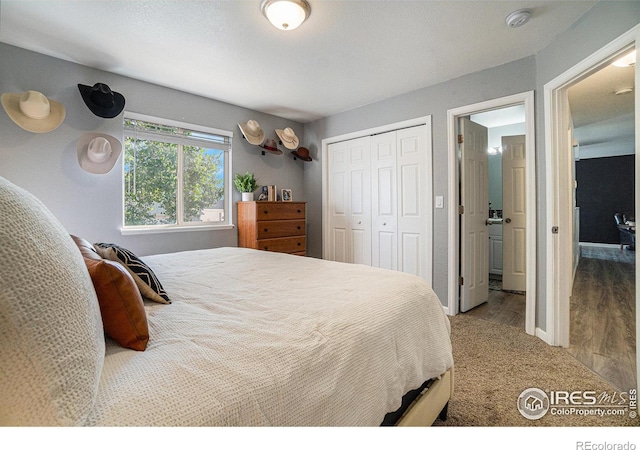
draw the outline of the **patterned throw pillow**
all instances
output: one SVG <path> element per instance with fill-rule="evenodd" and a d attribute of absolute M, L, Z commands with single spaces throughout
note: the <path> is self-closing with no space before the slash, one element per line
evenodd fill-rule
<path fill-rule="evenodd" d="M 121 263 L 129 272 L 132 276 L 138 287 L 142 296 L 156 302 L 170 305 L 171 301 L 154 272 L 132 252 L 129 250 L 114 244 L 102 243 L 94 243 L 94 247 L 100 256 L 107 259 Z"/>

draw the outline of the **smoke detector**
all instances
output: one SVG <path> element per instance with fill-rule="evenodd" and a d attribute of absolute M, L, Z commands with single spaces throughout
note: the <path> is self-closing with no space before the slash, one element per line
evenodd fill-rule
<path fill-rule="evenodd" d="M 531 12 L 526 9 L 522 9 L 513 12 L 508 15 L 505 20 L 507 25 L 511 28 L 516 28 L 521 26 L 527 23 L 531 17 Z"/>

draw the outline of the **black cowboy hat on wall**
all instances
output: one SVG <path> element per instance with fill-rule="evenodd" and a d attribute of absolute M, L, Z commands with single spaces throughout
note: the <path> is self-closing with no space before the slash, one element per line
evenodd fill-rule
<path fill-rule="evenodd" d="M 123 95 L 117 92 L 111 91 L 108 85 L 101 83 L 97 83 L 92 86 L 77 84 L 83 99 L 88 108 L 96 115 L 103 118 L 113 118 L 119 115 L 124 108 L 125 103 L 125 99 Z"/>

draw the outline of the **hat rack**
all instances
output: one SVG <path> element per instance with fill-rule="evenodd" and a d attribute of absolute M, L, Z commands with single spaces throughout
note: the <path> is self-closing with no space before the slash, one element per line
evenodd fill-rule
<path fill-rule="evenodd" d="M 283 146 L 290 150 L 294 160 L 301 160 L 307 162 L 312 161 L 308 149 L 299 146 L 299 140 L 295 135 L 294 130 L 288 127 L 283 129 L 276 129 L 275 134 L 278 140 L 269 138 L 265 139 L 264 131 L 260 126 L 256 120 L 249 120 L 242 124 L 238 124 L 243 138 L 252 145 L 257 146 L 261 148 L 261 153 L 264 157 L 267 152 L 278 155 L 284 153 L 278 147 L 278 145 Z M 250 140 L 247 136 L 246 133 L 249 133 Z"/>

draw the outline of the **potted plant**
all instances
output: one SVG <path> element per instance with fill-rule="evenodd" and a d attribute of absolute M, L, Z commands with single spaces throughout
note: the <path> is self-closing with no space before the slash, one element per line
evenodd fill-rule
<path fill-rule="evenodd" d="M 243 175 L 235 174 L 234 180 L 234 184 L 236 188 L 242 195 L 242 201 L 252 201 L 254 197 L 253 198 L 253 193 L 258 187 L 257 180 L 252 173 L 247 172 Z"/>

